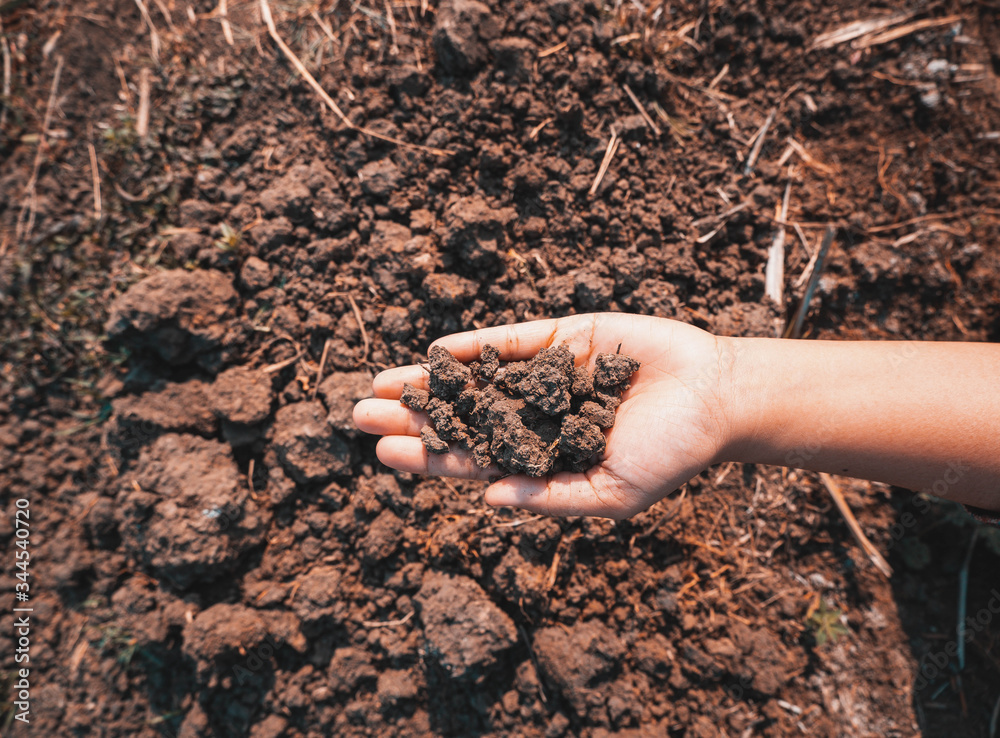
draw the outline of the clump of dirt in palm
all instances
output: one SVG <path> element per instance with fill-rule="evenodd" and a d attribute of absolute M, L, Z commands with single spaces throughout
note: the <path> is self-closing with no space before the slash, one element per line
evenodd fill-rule
<path fill-rule="evenodd" d="M 500 365 L 498 349 L 486 345 L 478 361 L 466 366 L 440 345 L 431 348 L 429 355 L 429 391 L 406 385 L 401 400 L 404 405 L 427 414 L 429 423 L 422 428 L 421 438 L 429 453 L 444 454 L 456 447 L 469 453 L 480 468 L 497 467 L 503 474 L 522 474 L 538 477 L 563 471 L 581 472 L 590 468 L 606 446 L 604 431 L 612 427 L 620 400 L 640 362 L 621 354 L 598 354 L 594 372 L 574 365 L 574 356 L 565 345 L 543 349 L 533 359 Z"/>

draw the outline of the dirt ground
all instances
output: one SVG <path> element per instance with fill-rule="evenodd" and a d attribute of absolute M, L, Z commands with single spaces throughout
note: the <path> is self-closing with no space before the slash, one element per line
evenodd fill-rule
<path fill-rule="evenodd" d="M 863 36 L 824 43 L 822 34 L 899 10 L 847 0 L 780 3 L 524 0 L 486 6 L 474 0 L 270 1 L 278 34 L 330 96 L 327 106 L 270 37 L 257 0 L 0 0 L 3 89 L 0 135 L 0 539 L 1 731 L 10 736 L 665 736 L 996 736 L 1000 703 L 1000 540 L 954 505 L 878 485 L 839 480 L 861 526 L 895 570 L 888 579 L 870 565 L 816 475 L 751 465 L 714 468 L 630 521 L 557 520 L 485 507 L 480 484 L 418 478 L 384 469 L 349 417 L 378 369 L 424 359 L 430 339 L 460 329 L 600 309 L 668 316 L 729 335 L 775 335 L 796 313 L 826 224 L 838 228 L 802 325 L 809 338 L 1000 340 L 1000 85 L 1000 8 L 991 0 L 926 2 Z M 30 727 L 16 721 L 14 593 L 30 582 Z M 785 231 L 784 305 L 767 302 L 764 275 L 770 246 Z M 30 577 L 17 579 L 15 509 L 30 501 Z"/>

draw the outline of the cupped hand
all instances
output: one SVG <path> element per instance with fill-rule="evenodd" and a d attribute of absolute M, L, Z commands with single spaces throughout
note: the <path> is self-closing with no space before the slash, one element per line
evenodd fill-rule
<path fill-rule="evenodd" d="M 508 505 L 550 515 L 589 515 L 622 519 L 644 510 L 719 459 L 731 435 L 723 398 L 731 356 L 725 341 L 688 324 L 659 318 L 610 313 L 599 313 L 489 328 L 447 336 L 435 341 L 465 363 L 478 359 L 483 345 L 497 346 L 504 361 L 529 359 L 542 348 L 566 343 L 576 357 L 576 363 L 593 369 L 597 354 L 620 351 L 642 362 L 617 412 L 614 427 L 607 432 L 607 446 L 598 463 L 585 473 L 559 473 L 538 479 L 516 474 L 492 483 L 486 491 L 485 500 L 494 507 Z M 386 465 L 405 472 L 486 480 L 498 470 L 477 468 L 467 453 L 456 451 L 437 456 L 428 454 L 418 436 L 427 416 L 411 411 L 399 402 L 404 383 L 426 389 L 428 373 L 417 365 L 384 370 L 373 381 L 375 398 L 358 402 L 353 420 L 362 431 L 385 436 L 377 443 L 377 456 Z"/>

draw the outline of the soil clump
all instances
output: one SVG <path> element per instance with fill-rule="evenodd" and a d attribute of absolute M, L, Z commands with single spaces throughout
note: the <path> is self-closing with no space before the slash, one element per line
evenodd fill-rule
<path fill-rule="evenodd" d="M 429 453 L 446 454 L 454 445 L 469 453 L 480 468 L 495 466 L 504 474 L 525 474 L 534 478 L 563 471 L 582 472 L 590 468 L 607 443 L 603 432 L 614 425 L 614 414 L 640 362 L 621 354 L 598 354 L 594 373 L 574 365 L 574 356 L 565 345 L 543 349 L 531 360 L 510 362 L 500 367 L 498 349 L 488 345 L 481 352 L 480 360 L 466 367 L 442 346 L 432 347 L 429 353 L 429 392 L 407 385 L 400 401 L 410 409 L 426 412 L 430 423 L 421 429 L 421 438 Z"/>

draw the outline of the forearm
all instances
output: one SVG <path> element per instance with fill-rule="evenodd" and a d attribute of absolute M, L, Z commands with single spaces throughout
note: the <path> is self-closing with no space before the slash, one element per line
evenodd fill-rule
<path fill-rule="evenodd" d="M 745 338 L 725 339 L 730 358 L 729 406 L 731 437 L 724 454 L 731 460 L 791 466 L 886 482 L 989 509 L 1000 509 L 1000 346 L 991 344 L 914 342 L 801 341 Z"/>

